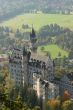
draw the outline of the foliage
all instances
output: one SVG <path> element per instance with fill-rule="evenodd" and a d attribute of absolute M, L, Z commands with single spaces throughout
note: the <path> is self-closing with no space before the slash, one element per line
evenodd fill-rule
<path fill-rule="evenodd" d="M 73 49 L 72 49 L 69 54 L 69 59 L 73 59 Z"/>
<path fill-rule="evenodd" d="M 63 102 L 62 106 L 62 110 L 72 110 L 73 108 L 73 102 L 70 100 L 66 100 L 68 101 Z"/>
<path fill-rule="evenodd" d="M 70 100 L 70 95 L 68 91 L 66 91 L 68 90 L 64 91 L 63 100 L 65 101 Z"/>
<path fill-rule="evenodd" d="M 0 110 L 30 110 L 34 108 L 34 110 L 39 110 L 39 107 L 34 107 L 38 105 L 37 97 L 35 91 L 31 89 L 26 86 L 24 88 L 21 86 L 22 87 L 18 87 L 14 86 L 12 82 L 10 81 L 9 76 L 8 69 L 7 68 L 3 68 L 0 72 Z"/>
<path fill-rule="evenodd" d="M 48 102 L 46 110 L 72 110 L 73 108 L 73 102 L 70 100 L 65 101 L 61 103 L 61 100 L 58 100 L 54 99 L 53 101 L 53 99 L 49 101 Z"/>
<path fill-rule="evenodd" d="M 38 105 L 37 95 L 36 94 L 34 90 L 30 88 L 29 89 L 26 85 L 24 88 L 22 88 L 21 94 L 22 100 L 26 102 L 29 107 L 32 108 L 36 106 L 37 105 Z"/>
<path fill-rule="evenodd" d="M 41 47 L 41 51 L 44 51 L 44 47 Z"/>
<path fill-rule="evenodd" d="M 58 110 L 60 107 L 60 101 L 55 99 L 50 100 L 48 101 L 48 105 L 49 109 L 46 110 Z"/>

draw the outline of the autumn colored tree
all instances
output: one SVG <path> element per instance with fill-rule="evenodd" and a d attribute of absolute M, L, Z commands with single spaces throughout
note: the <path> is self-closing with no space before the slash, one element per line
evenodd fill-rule
<path fill-rule="evenodd" d="M 55 99 L 50 99 L 52 100 L 49 100 L 47 104 L 48 104 L 48 106 L 47 110 L 58 110 L 60 107 L 60 101 Z"/>
<path fill-rule="evenodd" d="M 66 101 L 70 99 L 70 95 L 68 91 L 66 90 L 65 92 L 64 90 L 63 101 Z"/>

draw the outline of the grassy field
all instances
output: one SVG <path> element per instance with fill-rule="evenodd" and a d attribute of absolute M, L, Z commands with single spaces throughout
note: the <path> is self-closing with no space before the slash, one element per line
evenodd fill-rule
<path fill-rule="evenodd" d="M 61 53 L 61 57 L 68 56 L 68 52 L 65 51 L 60 48 L 59 46 L 55 45 L 47 45 L 42 47 L 44 47 L 43 53 L 41 50 L 41 45 L 38 49 L 38 53 L 43 54 L 47 53 L 44 51 L 48 51 L 51 55 L 51 56 L 53 59 L 57 57 L 59 52 Z"/>
<path fill-rule="evenodd" d="M 7 21 L 5 21 L 2 23 L 0 25 L 12 27 L 15 31 L 17 27 L 18 28 L 21 29 L 22 24 L 29 24 L 27 25 L 32 26 L 32 23 L 33 25 L 35 29 L 35 30 L 39 30 L 42 26 L 53 23 L 56 23 L 61 26 L 71 28 L 69 29 L 73 29 L 73 15 L 69 15 L 55 14 L 45 14 L 41 13 L 35 14 L 30 14 L 26 13 L 28 14 L 24 14 L 17 16 L 16 17 L 11 19 Z"/>

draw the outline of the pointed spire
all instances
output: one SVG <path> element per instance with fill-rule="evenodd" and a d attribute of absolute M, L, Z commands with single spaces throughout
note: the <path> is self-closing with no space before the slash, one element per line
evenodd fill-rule
<path fill-rule="evenodd" d="M 37 40 L 35 31 L 33 27 L 33 24 L 32 26 L 32 30 L 30 34 L 30 40 L 32 44 L 32 49 L 33 51 L 37 50 L 35 46 L 35 44 Z"/>
<path fill-rule="evenodd" d="M 35 33 L 35 31 L 33 27 L 33 23 L 32 25 L 32 33 Z"/>
<path fill-rule="evenodd" d="M 30 37 L 31 39 L 36 38 L 35 29 L 34 31 L 33 25 L 32 23 L 32 32 L 31 30 Z"/>

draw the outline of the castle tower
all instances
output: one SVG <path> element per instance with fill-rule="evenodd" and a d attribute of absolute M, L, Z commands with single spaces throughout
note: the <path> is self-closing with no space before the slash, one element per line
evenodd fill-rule
<path fill-rule="evenodd" d="M 32 46 L 32 51 L 35 52 L 37 51 L 36 43 L 37 41 L 36 34 L 34 28 L 32 26 L 32 32 L 30 34 L 30 39 Z"/>
<path fill-rule="evenodd" d="M 22 54 L 23 53 L 22 57 L 23 56 L 22 60 L 22 64 L 23 76 L 23 87 L 25 83 L 27 86 L 28 84 L 28 53 L 26 49 L 25 48 L 24 46 L 22 50 L 23 50 Z"/>
<path fill-rule="evenodd" d="M 17 46 L 12 49 L 12 53 L 10 57 L 9 58 L 9 66 L 10 78 L 13 80 L 14 84 L 18 86 L 23 85 L 24 87 L 24 84 L 28 85 L 28 70 L 27 72 L 28 68 L 27 66 L 29 65 L 27 65 L 28 61 L 28 57 L 27 54 L 28 54 L 26 49 L 24 48 L 26 47 Z"/>

